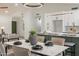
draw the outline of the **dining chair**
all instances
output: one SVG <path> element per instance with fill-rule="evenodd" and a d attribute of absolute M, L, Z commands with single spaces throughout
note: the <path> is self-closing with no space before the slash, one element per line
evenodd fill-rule
<path fill-rule="evenodd" d="M 25 48 L 15 47 L 17 46 L 12 46 L 14 52 L 14 56 L 30 56 L 31 54 L 30 50 Z"/>
<path fill-rule="evenodd" d="M 7 52 L 6 54 L 5 45 L 1 43 L 0 44 L 0 56 L 12 56 L 13 54 L 13 50 L 12 49 L 7 51 Z"/>
<path fill-rule="evenodd" d="M 59 45 L 64 46 L 65 42 L 65 39 L 63 38 L 52 38 L 54 46 L 55 45 Z M 58 56 L 61 56 L 65 54 L 65 51 L 61 52 L 63 53 L 58 54 Z"/>
<path fill-rule="evenodd" d="M 0 44 L 0 56 L 6 56 L 5 49 L 4 45 L 1 43 Z"/>
<path fill-rule="evenodd" d="M 19 41 L 19 34 L 8 34 L 7 37 L 8 41 L 15 39 L 18 39 Z"/>
<path fill-rule="evenodd" d="M 63 45 L 63 47 L 65 43 L 65 39 L 63 38 L 52 38 L 52 41 L 54 45 Z"/>
<path fill-rule="evenodd" d="M 29 49 L 18 47 L 13 46 L 12 49 L 13 47 L 14 52 L 14 56 L 41 56 L 33 53 L 31 53 L 31 51 Z"/>
<path fill-rule="evenodd" d="M 6 55 L 5 47 L 1 42 L 0 45 L 0 55 L 3 56 L 29 56 L 30 55 L 30 51 L 28 49 L 17 47 L 12 47 L 12 54 L 10 49 L 9 52 L 8 50 Z"/>
<path fill-rule="evenodd" d="M 44 37 L 42 36 L 37 36 L 37 41 L 40 42 L 44 42 Z"/>

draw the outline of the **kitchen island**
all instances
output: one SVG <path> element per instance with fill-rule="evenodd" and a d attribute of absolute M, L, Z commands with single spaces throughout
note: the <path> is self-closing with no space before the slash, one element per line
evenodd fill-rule
<path fill-rule="evenodd" d="M 41 36 L 45 36 L 45 38 L 44 42 L 49 41 L 47 40 L 51 40 L 51 38 L 56 37 L 64 38 L 66 42 L 72 42 L 76 44 L 75 49 L 75 55 L 78 56 L 79 56 L 79 34 L 72 35 L 65 33 L 52 34 L 48 34 L 40 33 L 37 35 Z"/>

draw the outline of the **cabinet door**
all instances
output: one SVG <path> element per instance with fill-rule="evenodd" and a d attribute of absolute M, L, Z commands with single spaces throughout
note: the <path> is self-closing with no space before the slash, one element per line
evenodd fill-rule
<path fill-rule="evenodd" d="M 73 20 L 72 15 L 73 14 L 65 14 L 64 16 L 63 23 L 64 27 L 64 31 L 67 31 L 65 32 L 69 31 L 69 26 L 71 26 L 73 21 L 72 18 Z"/>
<path fill-rule="evenodd" d="M 53 22 L 54 32 L 62 32 L 63 30 L 63 20 L 54 20 Z"/>
<path fill-rule="evenodd" d="M 53 15 L 55 16 L 51 15 L 46 15 L 45 18 L 45 26 L 46 30 L 49 30 L 55 32 L 53 31 L 58 32 L 63 32 L 63 27 L 64 29 L 63 24 L 63 15 Z"/>
<path fill-rule="evenodd" d="M 73 20 L 76 26 L 79 26 L 79 10 L 77 10 L 73 12 Z"/>
<path fill-rule="evenodd" d="M 76 44 L 75 49 L 75 55 L 78 56 L 79 56 L 79 37 L 74 37 L 73 39 L 72 37 L 72 42 Z"/>
<path fill-rule="evenodd" d="M 79 56 L 79 37 L 64 37 L 66 42 L 72 42 L 76 44 L 75 48 L 74 46 L 75 50 L 75 55 L 78 56 Z"/>

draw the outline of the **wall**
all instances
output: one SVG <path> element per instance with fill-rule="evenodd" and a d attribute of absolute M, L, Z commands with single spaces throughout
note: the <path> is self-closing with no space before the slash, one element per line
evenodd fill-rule
<path fill-rule="evenodd" d="M 36 12 L 32 10 L 32 20 L 33 28 L 38 32 L 44 31 L 44 14 L 42 13 Z M 39 18 L 41 22 L 40 24 L 39 22 Z M 40 16 L 37 15 L 38 13 L 39 15 Z M 39 29 L 40 29 L 40 30 L 39 31 Z"/>
<path fill-rule="evenodd" d="M 21 15 L 20 16 L 18 15 L 19 16 L 14 16 L 12 17 L 12 21 L 16 21 L 17 23 L 17 34 L 21 35 L 19 36 L 24 36 L 24 30 L 23 26 L 24 28 L 23 23 L 24 23 L 23 19 Z"/>
<path fill-rule="evenodd" d="M 4 27 L 4 31 L 7 33 L 11 33 L 11 17 L 8 15 L 4 14 L 0 14 L 0 28 L 3 27 Z M 1 30 L 0 32 L 1 34 Z"/>
<path fill-rule="evenodd" d="M 77 27 L 79 26 L 78 20 L 79 21 L 79 16 L 78 16 L 79 15 L 79 10 L 74 10 L 74 11 L 63 11 L 63 12 L 54 12 L 54 13 L 47 13 L 45 14 L 45 21 L 44 22 L 45 22 L 45 29 L 47 30 L 46 28 L 47 28 L 47 23 L 49 23 L 49 30 L 53 31 L 53 28 L 55 28 L 52 26 L 53 25 L 53 23 L 51 23 L 53 20 L 63 20 L 63 31 L 61 32 L 66 31 L 66 26 L 72 26 L 72 24 L 74 22 L 76 27 L 77 26 Z M 57 14 L 62 14 L 62 15 L 53 16 Z M 64 13 L 67 13 L 67 14 L 64 14 Z M 58 19 L 55 18 L 57 17 Z M 79 31 L 79 29 L 77 29 Z M 63 14 L 64 14 L 64 15 Z"/>
<path fill-rule="evenodd" d="M 35 29 L 36 29 L 34 25 L 35 24 L 36 25 L 34 21 L 32 20 L 34 20 L 33 15 L 33 14 L 32 10 L 28 10 L 26 11 L 27 10 L 23 11 L 24 15 L 23 14 L 23 19 L 21 14 L 22 12 L 21 11 L 10 14 L 0 14 L 0 27 L 4 27 L 6 29 L 4 29 L 6 33 L 11 34 L 11 29 L 12 31 L 11 26 L 11 21 L 14 20 L 12 21 L 17 21 L 17 30 L 20 35 L 25 37 L 25 39 L 28 39 L 30 30 Z M 1 34 L 1 30 L 0 32 Z"/>
<path fill-rule="evenodd" d="M 32 14 L 31 10 L 29 11 L 28 9 L 27 12 L 24 13 L 24 19 L 23 17 L 24 23 L 24 29 L 25 27 L 24 31 L 24 35 L 25 39 L 28 39 L 29 36 L 29 32 L 33 29 L 34 29 L 33 23 Z"/>
<path fill-rule="evenodd" d="M 46 27 L 45 27 L 45 22 L 47 20 L 47 23 L 48 21 L 50 22 L 49 20 L 54 19 L 53 17 L 45 18 L 48 17 L 46 16 L 46 13 L 48 16 L 49 14 L 54 14 L 54 13 L 62 13 L 62 12 L 55 12 L 51 10 L 52 11 L 48 10 L 49 12 L 47 12 L 47 10 L 46 11 L 44 11 L 45 9 L 42 10 L 42 9 L 38 9 L 37 11 L 36 9 L 27 9 L 27 10 L 23 11 L 24 14 L 24 18 L 22 19 L 20 18 L 20 19 L 17 19 L 18 22 L 18 31 L 19 33 L 22 34 L 22 32 L 25 38 L 25 39 L 28 39 L 29 36 L 29 32 L 31 29 L 34 29 L 38 31 L 38 28 L 37 28 L 37 22 L 35 17 L 36 17 L 36 14 L 39 13 L 41 15 L 42 27 L 41 30 L 44 31 L 46 30 Z M 7 14 L 0 14 L 0 27 L 3 26 L 5 27 L 5 31 L 6 33 L 11 33 L 11 21 L 12 21 L 12 17 L 17 16 L 21 17 L 21 12 L 18 12 L 16 13 L 16 12 L 14 14 L 7 15 Z M 79 15 L 79 10 L 76 11 L 74 11 L 74 15 L 66 15 L 66 16 L 65 15 L 63 19 L 64 20 L 64 26 L 67 26 L 67 25 L 72 25 L 73 19 L 75 19 L 75 23 L 76 23 L 76 25 L 79 25 L 79 23 L 78 22 L 79 20 L 78 19 L 79 19 L 79 16 L 78 16 Z M 23 24 L 22 24 L 22 20 L 24 21 L 24 28 L 26 28 L 23 30 Z M 72 12 L 72 11 L 66 11 L 66 12 Z M 59 17 L 61 18 L 60 16 Z M 38 11 L 38 10 L 40 10 Z M 73 16 L 75 16 L 73 17 Z M 50 19 L 50 18 L 52 18 Z M 43 12 L 44 11 L 44 12 Z M 64 29 L 65 30 L 65 29 Z M 24 33 L 23 33 L 24 32 Z"/>

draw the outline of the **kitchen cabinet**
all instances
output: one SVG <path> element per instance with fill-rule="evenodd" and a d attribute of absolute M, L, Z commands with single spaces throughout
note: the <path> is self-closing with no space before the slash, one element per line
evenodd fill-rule
<path fill-rule="evenodd" d="M 55 32 L 55 30 L 54 30 L 56 27 L 55 25 L 58 24 L 57 26 L 57 29 L 59 29 L 62 30 L 62 31 L 59 31 L 59 32 L 62 32 L 64 27 L 63 25 L 63 15 L 53 16 L 53 15 L 49 15 L 48 14 L 45 16 L 45 29 L 48 30 Z M 61 24 L 58 24 L 60 22 Z M 61 25 L 62 24 L 62 26 Z M 57 20 L 57 21 L 56 21 Z M 58 32 L 58 31 L 57 31 Z"/>
<path fill-rule="evenodd" d="M 74 46 L 75 50 L 74 53 L 75 51 L 75 56 L 79 56 L 79 34 L 74 35 L 76 36 L 73 36 L 69 35 L 71 36 L 68 35 L 66 36 L 62 34 L 63 35 L 58 35 L 50 34 L 46 34 L 42 33 L 44 34 L 38 34 L 38 36 L 43 36 L 47 39 L 44 40 L 45 42 L 53 38 L 64 38 L 66 43 L 67 42 L 75 43 L 75 48 Z"/>
<path fill-rule="evenodd" d="M 72 26 L 72 22 L 73 24 L 74 22 L 75 26 L 79 26 L 79 15 L 78 17 L 79 13 L 79 10 L 74 10 L 76 11 L 72 11 L 60 12 L 56 13 L 58 12 L 54 13 L 49 13 L 45 14 L 45 29 L 47 30 L 54 31 L 54 25 L 53 21 L 56 20 L 62 20 L 63 21 L 62 32 L 65 32 L 66 30 L 66 26 Z M 58 28 L 60 26 L 59 24 Z M 50 27 L 49 28 L 49 29 L 46 28 Z"/>

